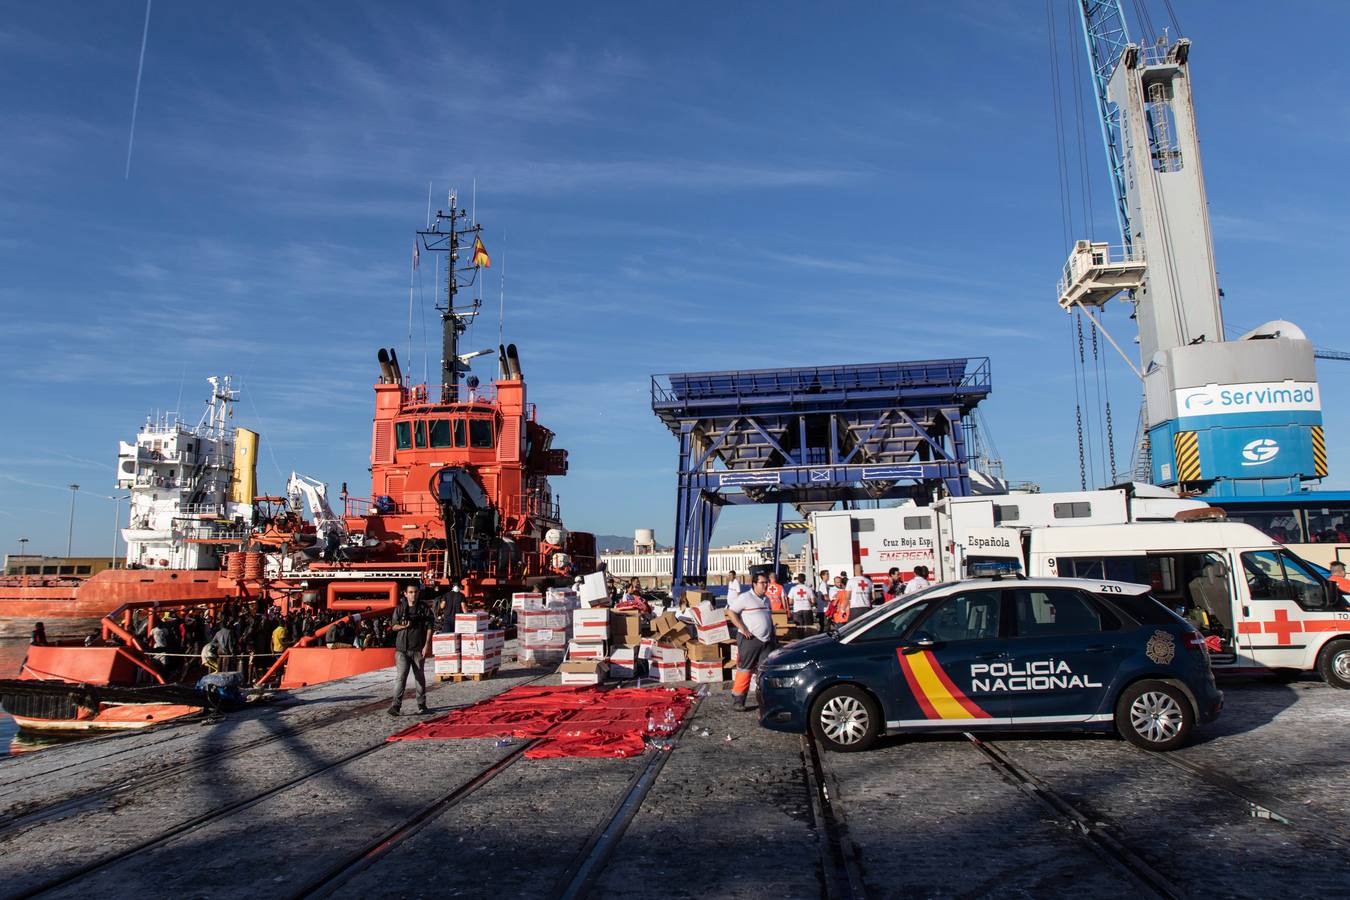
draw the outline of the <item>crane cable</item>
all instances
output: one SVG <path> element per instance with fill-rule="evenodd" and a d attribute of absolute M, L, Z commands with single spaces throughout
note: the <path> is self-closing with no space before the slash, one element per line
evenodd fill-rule
<path fill-rule="evenodd" d="M 1072 316 L 1069 321 L 1069 339 L 1071 356 L 1075 357 L 1075 375 L 1074 379 L 1076 424 L 1080 481 L 1080 489 L 1087 490 L 1086 464 L 1082 415 L 1082 404 L 1078 385 L 1076 356 L 1074 352 L 1074 320 Z"/>

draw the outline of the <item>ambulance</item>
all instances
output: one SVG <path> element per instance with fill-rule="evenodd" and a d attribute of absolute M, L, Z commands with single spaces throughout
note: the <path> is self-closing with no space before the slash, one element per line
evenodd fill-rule
<path fill-rule="evenodd" d="M 870 576 L 883 578 L 890 565 L 909 575 L 916 559 L 929 568 L 932 580 L 950 581 L 968 577 L 973 566 L 988 562 L 1015 560 L 1027 576 L 1085 578 L 1148 585 L 1153 595 L 1189 620 L 1203 633 L 1216 672 L 1316 671 L 1329 684 L 1350 690 L 1350 607 L 1344 595 L 1315 568 L 1253 526 L 1223 520 L 1223 512 L 1198 501 L 1162 496 L 1129 496 L 1127 491 L 1109 491 L 942 499 L 932 506 L 820 513 L 812 517 L 818 568 L 843 569 L 838 537 L 846 528 L 852 536 L 852 557 Z M 896 556 L 927 550 L 926 556 Z"/>

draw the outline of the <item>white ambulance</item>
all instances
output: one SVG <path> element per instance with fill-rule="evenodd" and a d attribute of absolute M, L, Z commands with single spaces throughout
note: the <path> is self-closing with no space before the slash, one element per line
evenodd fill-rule
<path fill-rule="evenodd" d="M 1317 671 L 1329 684 L 1350 689 L 1350 608 L 1341 592 L 1305 562 L 1253 526 L 1220 520 L 1222 513 L 1190 500 L 1173 512 L 1192 521 L 1143 521 L 1127 508 L 1119 524 L 1070 524 L 1016 528 L 989 507 L 1025 504 L 1024 496 L 1034 496 L 1051 505 L 1096 502 L 1047 494 L 982 498 L 949 498 L 929 508 L 905 506 L 888 509 L 815 514 L 817 569 L 848 570 L 857 561 L 872 578 L 883 578 L 892 564 L 908 574 L 914 559 L 929 567 L 939 581 L 968 577 L 974 564 L 1015 560 L 1028 575 L 1087 578 L 1148 584 L 1157 598 L 1190 619 L 1205 634 L 1215 670 L 1245 672 L 1279 670 Z M 1059 506 L 1059 512 L 1079 513 L 1062 519 L 1085 519 L 1090 509 Z M 1147 513 L 1160 518 L 1168 511 L 1163 503 Z M 851 536 L 850 544 L 841 546 L 843 535 Z"/>

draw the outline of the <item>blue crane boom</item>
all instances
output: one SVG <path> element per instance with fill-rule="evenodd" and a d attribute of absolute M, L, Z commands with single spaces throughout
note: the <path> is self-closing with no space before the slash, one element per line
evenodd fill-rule
<path fill-rule="evenodd" d="M 1094 96 L 1109 172 L 1112 180 L 1116 215 L 1125 250 L 1129 254 L 1134 253 L 1125 180 L 1125 167 L 1117 138 L 1119 114 L 1112 111 L 1107 92 L 1110 79 L 1129 42 L 1127 24 L 1119 0 L 1079 0 L 1083 36 L 1090 63 Z"/>

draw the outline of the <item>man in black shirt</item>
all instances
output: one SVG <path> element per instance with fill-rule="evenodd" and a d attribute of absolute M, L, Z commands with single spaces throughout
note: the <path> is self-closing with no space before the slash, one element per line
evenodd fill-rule
<path fill-rule="evenodd" d="M 394 611 L 390 631 L 395 633 L 396 687 L 388 713 L 392 716 L 400 715 L 402 700 L 410 668 L 417 684 L 418 713 L 427 713 L 423 652 L 428 639 L 432 618 L 432 611 L 422 598 L 417 585 L 407 585 Z"/>

